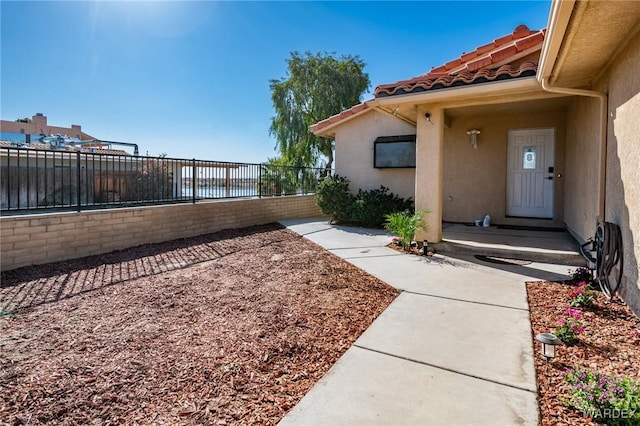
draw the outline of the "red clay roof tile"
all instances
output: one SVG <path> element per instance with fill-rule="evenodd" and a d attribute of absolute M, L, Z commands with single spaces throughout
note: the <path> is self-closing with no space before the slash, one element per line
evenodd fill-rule
<path fill-rule="evenodd" d="M 343 111 L 338 114 L 334 115 L 311 126 L 310 129 L 315 132 L 328 126 L 336 122 L 341 121 L 349 117 L 360 113 L 370 108 L 366 102 L 363 102 L 349 109 Z"/>
<path fill-rule="evenodd" d="M 498 63 L 508 59 L 518 53 L 518 51 L 515 45 L 508 45 L 493 52 L 489 55 L 491 63 L 487 65 L 490 65 L 493 63 Z"/>
<path fill-rule="evenodd" d="M 474 52 L 464 53 L 458 58 L 438 67 L 432 68 L 429 73 L 406 80 L 399 81 L 395 83 L 380 85 L 375 89 L 375 96 L 389 96 L 395 93 L 393 87 L 404 86 L 403 93 L 411 93 L 405 90 L 412 84 L 419 88 L 430 85 L 430 81 L 442 77 L 443 73 L 454 75 L 478 71 L 504 62 L 527 50 L 537 47 L 541 50 L 546 30 L 532 31 L 523 24 L 514 29 L 513 33 L 497 38 L 493 42 L 477 47 Z M 473 77 L 471 81 L 476 82 L 478 77 Z M 510 76 L 501 78 L 515 78 Z M 458 81 L 464 82 L 464 78 Z"/>
<path fill-rule="evenodd" d="M 521 24 L 514 29 L 513 36 L 517 38 L 530 34 L 531 32 L 527 26 L 522 24 Z"/>
<path fill-rule="evenodd" d="M 473 52 L 467 53 L 463 53 L 460 58 L 463 61 L 461 62 L 465 62 L 465 63 L 474 58 L 477 57 L 477 54 L 474 50 Z"/>
<path fill-rule="evenodd" d="M 475 61 L 468 62 L 465 67 L 467 71 L 475 71 L 488 66 L 492 64 L 492 60 L 490 56 L 486 56 L 473 60 Z"/>
<path fill-rule="evenodd" d="M 476 56 L 486 53 L 494 49 L 496 46 L 494 42 L 493 42 L 477 47 L 475 51 L 476 52 Z"/>
<path fill-rule="evenodd" d="M 410 79 L 377 86 L 375 90 L 375 97 L 383 97 L 438 89 L 535 75 L 537 68 L 537 62 L 525 62 L 519 66 L 503 65 L 496 69 L 490 69 L 492 65 L 501 63 L 527 50 L 537 47 L 541 50 L 546 30 L 532 31 L 525 25 L 519 25 L 512 33 L 498 38 L 492 42 L 479 46 L 473 52 L 464 53 L 458 58 L 437 67 L 433 67 L 430 72 Z M 317 123 L 310 127 L 315 132 L 360 113 L 370 108 L 368 103 L 364 102 Z"/>
<path fill-rule="evenodd" d="M 522 51 L 535 46 L 540 43 L 544 41 L 544 32 L 538 32 L 531 35 L 518 40 L 514 43 L 518 51 Z"/>
<path fill-rule="evenodd" d="M 531 62 L 525 62 L 518 66 L 504 65 L 496 69 L 482 68 L 476 71 L 467 71 L 449 75 L 431 75 L 418 79 L 414 79 L 398 82 L 391 84 L 378 86 L 375 93 L 376 97 L 382 97 L 426 91 L 472 84 L 483 83 L 487 82 L 535 75 L 537 68 L 537 63 Z"/>
<path fill-rule="evenodd" d="M 512 41 L 514 38 L 513 34 L 509 34 L 502 37 L 495 39 L 493 43 L 495 47 L 501 46 Z"/>
<path fill-rule="evenodd" d="M 461 59 L 459 58 L 456 59 L 448 62 L 444 65 L 447 70 L 450 69 L 452 69 L 462 64 L 463 63 Z"/>

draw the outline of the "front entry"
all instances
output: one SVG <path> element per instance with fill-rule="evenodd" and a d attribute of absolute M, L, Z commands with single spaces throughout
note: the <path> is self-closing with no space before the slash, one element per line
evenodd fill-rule
<path fill-rule="evenodd" d="M 555 129 L 539 129 L 513 130 L 508 132 L 506 212 L 507 216 L 539 218 L 553 218 L 554 176 Z"/>

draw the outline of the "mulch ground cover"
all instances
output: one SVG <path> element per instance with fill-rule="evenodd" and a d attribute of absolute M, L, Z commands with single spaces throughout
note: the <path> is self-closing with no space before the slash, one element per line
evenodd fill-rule
<path fill-rule="evenodd" d="M 146 246 L 66 262 L 30 267 L 1 274 L 0 298 L 0 424 L 275 424 L 292 408 L 398 294 L 396 290 L 288 230 L 273 224 Z"/>
<path fill-rule="evenodd" d="M 608 302 L 603 294 L 597 292 L 597 300 L 592 308 L 571 308 L 578 310 L 582 316 L 580 320 L 585 330 L 578 334 L 578 341 L 573 346 L 560 346 L 551 362 L 547 362 L 540 351 L 540 343 L 534 339 L 536 377 L 538 384 L 538 398 L 543 426 L 552 425 L 580 425 L 594 423 L 586 414 L 569 406 L 561 400 L 568 395 L 569 386 L 563 378 L 568 370 L 578 367 L 587 368 L 620 377 L 629 377 L 640 383 L 640 320 L 629 308 L 619 301 Z M 566 317 L 565 311 L 569 306 L 571 285 L 565 283 L 533 282 L 527 284 L 533 337 L 539 333 L 554 332 L 560 317 Z"/>

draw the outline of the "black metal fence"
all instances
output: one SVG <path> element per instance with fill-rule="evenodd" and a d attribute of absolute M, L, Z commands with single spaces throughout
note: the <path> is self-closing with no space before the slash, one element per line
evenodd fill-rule
<path fill-rule="evenodd" d="M 266 164 L 238 163 L 185 159 L 105 154 L 101 153 L 27 149 L 1 147 L 0 152 L 0 209 L 3 215 L 18 212 L 45 210 L 75 210 L 184 202 L 192 202 L 207 199 L 266 197 L 314 193 L 319 179 L 325 173 L 324 169 L 283 167 Z"/>

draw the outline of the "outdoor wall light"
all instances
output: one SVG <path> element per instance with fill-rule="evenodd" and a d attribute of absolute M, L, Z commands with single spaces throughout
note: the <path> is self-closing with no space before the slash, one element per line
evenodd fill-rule
<path fill-rule="evenodd" d="M 466 134 L 470 135 L 470 141 L 474 148 L 475 149 L 477 149 L 477 135 L 481 134 L 480 130 L 476 129 L 472 129 L 466 132 L 468 133 Z"/>
<path fill-rule="evenodd" d="M 431 114 L 429 113 L 425 113 L 425 119 L 427 123 L 431 123 Z"/>
<path fill-rule="evenodd" d="M 548 362 L 550 358 L 555 357 L 555 346 L 562 344 L 562 341 L 555 335 L 551 333 L 541 333 L 536 336 L 536 340 L 541 341 L 541 351 L 544 356 Z"/>

